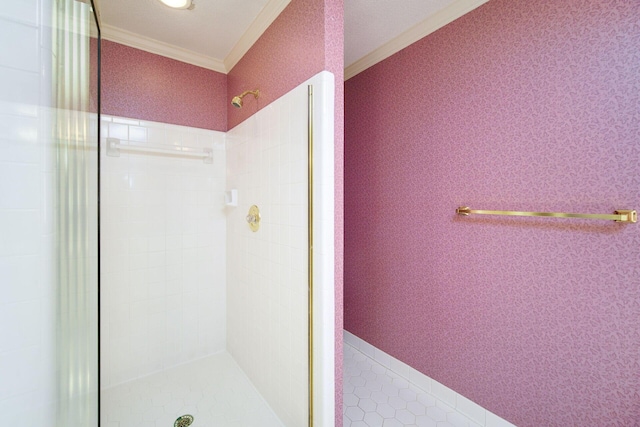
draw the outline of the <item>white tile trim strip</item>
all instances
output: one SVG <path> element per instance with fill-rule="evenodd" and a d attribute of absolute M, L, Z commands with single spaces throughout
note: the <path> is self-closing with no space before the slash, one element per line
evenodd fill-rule
<path fill-rule="evenodd" d="M 419 388 L 431 394 L 437 399 L 459 412 L 481 427 L 515 427 L 513 424 L 503 419 L 449 388 L 425 375 L 349 332 L 344 329 L 344 340 L 346 344 L 350 345 L 386 368 L 401 376 Z"/>
<path fill-rule="evenodd" d="M 335 324 L 334 247 L 334 219 L 335 215 L 334 196 L 334 121 L 330 118 L 334 116 L 335 75 L 327 71 L 322 71 L 303 84 L 314 86 L 314 188 L 314 236 L 314 291 L 313 304 L 314 341 L 313 345 L 314 357 L 314 425 L 320 426 L 333 425 L 335 418 Z"/>

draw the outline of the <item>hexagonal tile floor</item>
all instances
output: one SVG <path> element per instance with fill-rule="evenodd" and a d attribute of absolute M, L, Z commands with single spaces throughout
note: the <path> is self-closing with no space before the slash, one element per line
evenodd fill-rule
<path fill-rule="evenodd" d="M 221 353 L 104 390 L 101 396 L 101 425 L 107 427 L 173 427 L 176 419 L 182 415 L 189 414 L 194 416 L 192 427 L 283 427 L 283 425 L 244 373 L 228 353 Z"/>
<path fill-rule="evenodd" d="M 343 409 L 343 427 L 398 427 L 402 426 L 421 427 L 481 427 L 433 396 L 365 355 L 345 342 L 344 346 Z"/>

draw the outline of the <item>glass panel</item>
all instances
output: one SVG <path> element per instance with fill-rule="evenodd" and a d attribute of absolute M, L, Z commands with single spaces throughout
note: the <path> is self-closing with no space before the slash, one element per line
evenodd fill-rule
<path fill-rule="evenodd" d="M 41 427 L 97 426 L 97 196 L 97 82 L 98 68 L 97 55 L 90 62 L 89 45 L 93 11 L 89 5 L 73 0 L 0 1 L 0 409 L 2 424 Z"/>
<path fill-rule="evenodd" d="M 55 177 L 57 189 L 57 209 L 55 234 L 57 243 L 56 263 L 57 267 L 56 335 L 57 375 L 57 426 L 95 426 L 98 422 L 98 235 L 97 177 L 98 173 L 97 143 L 98 139 L 97 34 L 93 11 L 90 4 L 74 0 L 55 0 L 53 18 L 53 109 L 52 122 L 56 161 Z"/>

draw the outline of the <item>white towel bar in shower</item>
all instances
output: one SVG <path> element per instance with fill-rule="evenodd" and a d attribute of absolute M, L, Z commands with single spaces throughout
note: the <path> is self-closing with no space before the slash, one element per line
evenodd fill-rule
<path fill-rule="evenodd" d="M 129 141 L 123 144 L 118 138 L 107 138 L 107 143 L 106 152 L 108 156 L 116 157 L 120 157 L 120 150 L 145 152 L 172 155 L 203 158 L 204 163 L 213 163 L 213 153 L 212 149 L 206 148 L 198 148 L 178 146 L 164 146 L 138 142 Z"/>

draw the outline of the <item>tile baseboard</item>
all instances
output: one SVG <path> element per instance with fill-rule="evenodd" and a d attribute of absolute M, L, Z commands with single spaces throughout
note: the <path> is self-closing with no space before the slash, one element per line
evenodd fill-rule
<path fill-rule="evenodd" d="M 515 425 L 507 421 L 460 394 L 415 369 L 372 345 L 344 329 L 344 341 L 378 363 L 402 377 L 419 388 L 433 395 L 436 399 L 440 400 L 482 427 L 516 427 Z"/>

